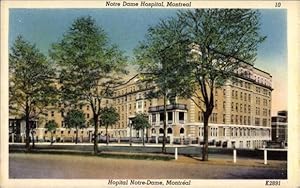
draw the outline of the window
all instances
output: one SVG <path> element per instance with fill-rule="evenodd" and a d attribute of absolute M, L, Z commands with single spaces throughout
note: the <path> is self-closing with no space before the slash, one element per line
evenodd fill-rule
<path fill-rule="evenodd" d="M 155 135 L 156 131 L 153 127 L 151 131 L 153 135 L 154 133 Z"/>
<path fill-rule="evenodd" d="M 168 134 L 172 134 L 172 128 L 169 127 L 167 130 L 167 132 Z"/>
<path fill-rule="evenodd" d="M 142 107 L 142 101 L 138 101 L 138 109 L 141 109 Z"/>
<path fill-rule="evenodd" d="M 164 131 L 161 127 L 159 130 L 160 135 L 161 134 L 165 133 L 164 132 Z"/>
<path fill-rule="evenodd" d="M 160 121 L 164 121 L 164 113 L 160 113 Z"/>
<path fill-rule="evenodd" d="M 184 112 L 179 112 L 179 120 L 184 120 Z"/>
<path fill-rule="evenodd" d="M 152 123 L 155 123 L 156 121 L 156 114 L 152 114 Z"/>
<path fill-rule="evenodd" d="M 168 121 L 172 121 L 173 119 L 173 112 L 168 112 Z"/>
<path fill-rule="evenodd" d="M 61 134 L 64 134 L 64 131 L 61 131 Z"/>
<path fill-rule="evenodd" d="M 240 92 L 240 100 L 243 100 L 243 94 L 244 93 Z"/>
<path fill-rule="evenodd" d="M 255 125 L 258 125 L 256 126 L 260 125 L 260 118 L 255 118 Z"/>
<path fill-rule="evenodd" d="M 267 119 L 264 118 L 263 121 L 263 126 L 267 126 Z"/>
<path fill-rule="evenodd" d="M 54 111 L 51 111 L 51 117 L 54 117 Z"/>
<path fill-rule="evenodd" d="M 184 128 L 181 128 L 180 130 L 180 134 L 184 134 Z"/>

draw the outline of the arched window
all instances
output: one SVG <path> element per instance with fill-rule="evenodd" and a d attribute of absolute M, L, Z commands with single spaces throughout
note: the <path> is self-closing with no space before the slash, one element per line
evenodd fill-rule
<path fill-rule="evenodd" d="M 167 131 L 168 134 L 172 134 L 172 128 L 168 128 Z"/>
<path fill-rule="evenodd" d="M 181 128 L 180 130 L 180 134 L 184 134 L 184 128 Z"/>
<path fill-rule="evenodd" d="M 161 127 L 159 130 L 160 135 L 161 134 L 165 133 L 164 132 L 164 131 Z"/>
<path fill-rule="evenodd" d="M 156 133 L 155 128 L 152 128 L 151 132 L 154 134 Z"/>

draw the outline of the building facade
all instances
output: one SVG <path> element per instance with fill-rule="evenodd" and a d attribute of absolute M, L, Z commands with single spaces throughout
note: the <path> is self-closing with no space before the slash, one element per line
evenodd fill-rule
<path fill-rule="evenodd" d="M 259 69 L 249 64 L 239 69 L 235 81 L 228 81 L 223 87 L 215 89 L 215 100 L 214 109 L 209 121 L 209 144 L 226 147 L 247 148 L 257 148 L 262 147 L 265 142 L 271 140 L 271 106 L 272 78 L 270 74 Z M 113 99 L 113 103 L 120 115 L 120 120 L 118 124 L 112 127 L 112 134 L 115 136 L 129 136 L 130 123 L 130 119 L 134 117 L 136 113 L 148 113 L 151 126 L 147 133 L 147 137 L 149 137 L 157 143 L 162 140 L 163 132 L 163 125 L 164 113 L 163 100 L 158 98 L 150 100 L 146 98 L 147 94 L 154 87 L 147 87 L 140 84 L 139 77 L 135 76 L 130 82 L 117 88 Z M 191 99 L 176 98 L 173 102 L 168 101 L 167 110 L 167 135 L 169 143 L 201 143 L 203 140 L 203 114 Z M 140 132 L 131 131 L 133 136 L 139 136 Z"/>
<path fill-rule="evenodd" d="M 281 143 L 283 146 L 287 146 L 288 136 L 288 115 L 287 111 L 278 111 L 277 116 L 272 116 L 272 125 L 271 123 L 272 131 L 272 141 L 277 143 Z"/>
<path fill-rule="evenodd" d="M 227 81 L 223 87 L 215 88 L 214 99 L 215 97 L 214 109 L 209 120 L 209 144 L 224 147 L 249 148 L 258 148 L 263 146 L 264 142 L 271 140 L 271 107 L 272 77 L 270 74 L 259 69 L 250 64 L 246 64 L 246 66 L 239 68 L 233 81 Z M 147 113 L 151 127 L 145 133 L 149 142 L 157 143 L 162 141 L 163 131 L 164 110 L 162 98 L 150 99 L 146 97 L 148 92 L 155 88 L 155 86 L 144 85 L 140 80 L 140 75 L 136 75 L 124 84 L 117 87 L 112 98 L 103 100 L 102 106 L 112 106 L 116 108 L 120 118 L 117 124 L 110 127 L 108 131 L 109 138 L 129 138 L 131 133 L 132 137 L 141 137 L 141 131 L 130 130 L 131 124 L 131 120 L 138 113 Z M 201 144 L 203 141 L 203 116 L 201 111 L 197 106 L 192 99 L 175 98 L 167 103 L 167 131 L 168 142 L 173 143 L 188 143 Z M 45 117 L 39 118 L 35 132 L 36 139 L 41 141 L 50 140 L 50 132 L 44 128 L 45 123 L 50 120 L 55 120 L 59 126 L 54 133 L 54 139 L 61 142 L 68 141 L 73 141 L 77 130 L 67 128 L 64 123 L 64 118 L 67 112 L 67 106 L 63 103 L 49 104 Z M 86 117 L 85 128 L 79 129 L 79 140 L 82 142 L 91 142 L 94 129 L 90 122 L 93 117 L 91 107 L 87 104 L 73 106 L 73 108 L 81 109 L 84 113 Z M 100 127 L 99 136 L 105 136 L 105 131 L 104 127 Z"/>

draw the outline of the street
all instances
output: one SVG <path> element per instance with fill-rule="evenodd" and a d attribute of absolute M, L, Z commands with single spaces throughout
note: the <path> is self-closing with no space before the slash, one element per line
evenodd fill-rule
<path fill-rule="evenodd" d="M 9 178 L 47 178 L 68 179 L 72 178 L 87 179 L 126 179 L 133 178 L 138 179 L 142 178 L 147 179 L 165 179 L 170 178 L 183 179 L 286 179 L 287 175 L 286 164 L 280 165 L 276 168 L 272 167 L 259 167 L 248 165 L 239 165 L 219 163 L 212 164 L 181 156 L 180 156 L 178 161 L 173 160 L 169 161 L 118 159 L 114 159 L 89 156 L 55 155 L 36 154 L 10 153 L 9 156 Z"/>

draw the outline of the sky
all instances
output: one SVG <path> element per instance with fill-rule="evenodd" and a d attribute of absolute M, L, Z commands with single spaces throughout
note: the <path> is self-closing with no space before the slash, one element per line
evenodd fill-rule
<path fill-rule="evenodd" d="M 173 9 L 10 9 L 9 28 L 9 45 L 11 46 L 18 35 L 22 35 L 27 40 L 35 44 L 46 56 L 52 43 L 60 41 L 65 33 L 76 18 L 80 16 L 92 16 L 96 23 L 104 29 L 109 38 L 112 43 L 117 44 L 130 58 L 132 55 L 132 50 L 137 46 L 138 42 L 144 40 L 148 27 L 156 24 L 161 19 L 167 18 L 175 15 L 177 10 Z M 287 11 L 283 9 L 265 9 L 261 11 L 261 34 L 267 36 L 266 41 L 259 46 L 257 58 L 253 65 L 271 74 L 273 78 L 272 86 L 274 89 L 272 93 L 272 115 L 276 115 L 278 110 L 287 110 Z"/>

